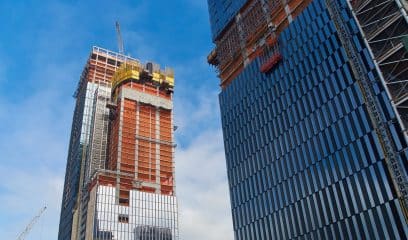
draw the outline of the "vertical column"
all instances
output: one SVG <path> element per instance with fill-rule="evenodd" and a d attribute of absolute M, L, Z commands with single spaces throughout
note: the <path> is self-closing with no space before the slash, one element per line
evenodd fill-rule
<path fill-rule="evenodd" d="M 248 55 L 246 49 L 246 38 L 245 40 L 243 36 L 244 34 L 244 30 L 242 27 L 242 21 L 241 19 L 242 17 L 240 13 L 238 13 L 235 18 L 235 20 L 237 27 L 239 35 L 239 42 L 242 56 L 244 60 L 244 66 L 245 66 L 250 63 L 249 62 Z"/>
<path fill-rule="evenodd" d="M 171 137 L 170 141 L 172 145 L 171 146 L 171 157 L 172 175 L 172 188 L 173 194 L 171 195 L 175 195 L 176 188 L 175 179 L 175 167 L 174 154 L 176 146 L 174 143 L 174 132 L 173 115 L 173 111 L 171 108 L 170 113 L 170 129 Z"/>
<path fill-rule="evenodd" d="M 136 102 L 136 130 L 135 137 L 136 135 L 135 142 L 135 173 L 134 177 L 137 181 L 138 177 L 138 173 L 139 159 L 139 154 L 138 156 L 139 150 L 139 137 L 140 119 L 140 103 L 138 102 Z"/>
<path fill-rule="evenodd" d="M 160 193 L 161 191 L 161 187 L 160 182 L 161 184 L 160 171 L 160 128 L 160 111 L 159 107 L 156 107 L 156 112 L 155 110 L 156 116 L 156 124 L 155 122 L 156 128 L 155 136 L 156 142 L 156 149 L 155 153 L 156 157 L 155 156 L 156 162 L 156 173 L 155 171 L 156 179 L 156 183 L 157 187 L 156 188 L 156 193 Z"/>
<path fill-rule="evenodd" d="M 156 145 L 152 143 L 153 135 L 152 129 L 153 119 L 153 107 L 149 105 L 148 106 L 148 121 L 149 125 L 148 126 L 148 135 L 147 140 L 149 145 L 148 152 L 149 157 L 148 160 L 148 180 L 151 184 L 152 180 L 152 178 L 153 172 L 152 174 L 153 164 L 153 160 L 154 162 L 153 155 L 153 145 Z"/>
<path fill-rule="evenodd" d="M 116 166 L 117 175 L 116 176 L 116 196 L 117 196 L 116 200 L 119 201 L 120 191 L 120 179 L 119 175 L 121 167 L 122 148 L 123 132 L 123 123 L 124 105 L 125 105 L 123 93 L 119 97 L 121 102 L 120 107 L 119 118 L 120 116 L 119 122 L 118 141 L 118 149 L 117 147 L 118 154 Z"/>
<path fill-rule="evenodd" d="M 293 20 L 293 18 L 291 14 L 291 10 L 287 0 L 282 0 L 282 4 L 283 4 L 286 15 L 289 22 L 290 24 Z"/>
<path fill-rule="evenodd" d="M 272 23 L 271 22 L 270 12 L 269 9 L 270 11 L 268 4 L 268 0 L 260 0 L 260 1 L 262 8 L 262 9 L 264 13 L 264 17 L 265 17 L 268 24 Z"/>

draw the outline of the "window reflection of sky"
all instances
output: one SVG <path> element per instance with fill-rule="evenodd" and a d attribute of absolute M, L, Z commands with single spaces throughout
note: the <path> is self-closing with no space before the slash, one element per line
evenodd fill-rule
<path fill-rule="evenodd" d="M 171 196 L 151 193 L 142 192 L 134 190 L 130 191 L 130 197 L 129 206 L 122 206 L 116 203 L 116 193 L 114 187 L 106 186 L 98 186 L 98 191 L 96 211 L 97 219 L 97 226 L 95 226 L 95 230 L 107 232 L 112 232 L 116 239 L 136 239 L 136 235 L 140 232 L 142 227 L 148 227 L 164 233 L 171 230 L 172 239 L 178 239 L 177 201 L 175 196 Z M 119 220 L 119 216 L 129 216 L 129 223 L 121 223 Z"/>

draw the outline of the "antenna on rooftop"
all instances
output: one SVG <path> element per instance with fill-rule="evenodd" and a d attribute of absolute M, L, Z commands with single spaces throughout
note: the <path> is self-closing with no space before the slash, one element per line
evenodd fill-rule
<path fill-rule="evenodd" d="M 118 21 L 116 21 L 116 29 L 117 35 L 118 49 L 120 54 L 124 54 L 124 45 L 120 29 L 120 25 Z"/>

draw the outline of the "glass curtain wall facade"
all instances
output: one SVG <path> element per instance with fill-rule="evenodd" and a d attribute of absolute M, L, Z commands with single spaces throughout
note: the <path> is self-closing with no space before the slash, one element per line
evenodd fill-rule
<path fill-rule="evenodd" d="M 116 188 L 102 184 L 96 184 L 90 192 L 90 199 L 88 206 L 87 230 L 83 239 L 111 240 L 115 239 L 126 240 L 174 240 L 178 239 L 178 227 L 177 200 L 175 196 L 151 193 L 135 190 L 130 190 L 129 195 L 129 204 L 119 204 Z"/>
<path fill-rule="evenodd" d="M 340 40 L 334 23 L 323 0 L 310 1 L 304 10 L 288 21 L 289 25 L 278 34 L 277 43 L 280 58 L 273 68 L 265 73 L 261 71 L 272 54 L 268 50 L 245 65 L 242 71 L 226 85 L 222 85 L 223 89 L 219 96 L 235 238 L 240 240 L 249 239 L 408 239 L 408 229 L 404 214 L 384 158 L 384 153 L 377 134 L 370 119 L 365 100 L 350 66 L 350 61 Z M 408 154 L 406 141 L 387 93 L 378 78 L 377 70 L 350 11 L 341 12 L 355 46 L 362 58 L 376 98 L 381 107 L 381 114 L 387 119 L 387 126 L 392 136 L 392 143 L 406 171 Z M 216 18 L 213 12 L 210 7 L 210 19 Z M 214 37 L 219 41 L 220 35 L 213 31 Z"/>
<path fill-rule="evenodd" d="M 107 50 L 94 46 L 81 76 L 74 96 L 76 99 L 76 104 L 74 112 L 66 170 L 60 219 L 58 239 L 77 239 L 80 219 L 80 207 L 84 190 L 84 185 L 88 180 L 84 178 L 89 177 L 91 169 L 99 168 L 104 160 L 104 154 L 103 149 L 106 149 L 106 135 L 108 115 L 105 110 L 101 109 L 102 100 L 104 101 L 100 95 L 110 95 L 110 80 L 118 65 L 125 59 L 118 56 Z"/>

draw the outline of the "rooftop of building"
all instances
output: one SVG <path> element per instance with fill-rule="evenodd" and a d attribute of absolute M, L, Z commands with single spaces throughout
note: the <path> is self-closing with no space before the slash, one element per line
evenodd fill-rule
<path fill-rule="evenodd" d="M 92 71 L 104 71 L 100 73 L 101 77 L 97 82 L 103 82 L 106 84 L 112 83 L 116 84 L 125 79 L 122 77 L 136 77 L 136 80 L 142 73 L 145 75 L 150 76 L 152 81 L 162 85 L 165 85 L 172 89 L 174 86 L 174 69 L 167 67 L 161 68 L 159 64 L 149 61 L 143 63 L 139 60 L 130 56 L 113 51 L 97 46 L 93 46 L 89 56 L 88 61 L 82 73 L 73 97 L 77 96 L 81 86 L 87 81 L 89 81 L 88 76 L 90 66 L 95 64 L 96 68 Z M 110 73 L 105 72 L 105 69 L 108 69 Z M 126 67 L 121 65 L 126 62 Z"/>

